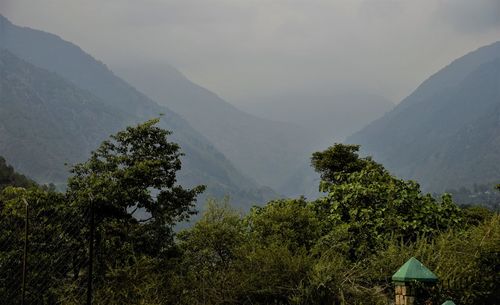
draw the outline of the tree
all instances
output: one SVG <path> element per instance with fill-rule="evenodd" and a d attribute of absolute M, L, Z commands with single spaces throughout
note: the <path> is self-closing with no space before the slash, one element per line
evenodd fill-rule
<path fill-rule="evenodd" d="M 419 185 L 412 181 L 407 181 L 394 177 L 381 165 L 368 158 L 361 158 L 355 153 L 360 147 L 356 145 L 349 145 L 337 144 L 325 151 L 313 154 L 313 165 L 322 172 L 322 177 L 326 177 L 327 181 L 322 181 L 322 190 L 328 193 L 325 197 L 319 199 L 315 202 L 316 210 L 323 214 L 322 218 L 330 219 L 331 231 L 324 241 L 326 246 L 348 245 L 344 250 L 350 259 L 356 260 L 374 252 L 385 246 L 388 237 L 396 236 L 406 241 L 414 240 L 417 236 L 422 234 L 431 235 L 455 226 L 462 220 L 460 210 L 452 201 L 451 196 L 444 194 L 440 202 L 428 194 L 422 194 Z"/>
<path fill-rule="evenodd" d="M 355 172 L 358 172 L 369 165 L 375 165 L 380 166 L 369 157 L 364 158 L 360 158 L 357 152 L 359 151 L 360 145 L 352 145 L 337 143 L 323 151 L 313 153 L 311 160 L 311 166 L 320 174 L 323 181 L 329 183 L 341 183 L 342 181 L 340 174 L 347 174 Z"/>
<path fill-rule="evenodd" d="M 240 247 L 248 241 L 241 215 L 230 207 L 227 197 L 223 201 L 219 202 L 213 199 L 207 199 L 206 208 L 200 220 L 195 223 L 192 227 L 183 231 L 178 234 L 179 247 L 182 253 L 182 259 L 178 266 L 183 275 L 175 281 L 183 285 L 182 294 L 175 300 L 177 304 L 199 304 L 202 298 L 204 304 L 237 304 L 237 299 L 242 290 L 244 278 L 234 264 L 245 254 Z"/>
<path fill-rule="evenodd" d="M 18 288 L 21 284 L 20 271 L 22 267 L 23 251 L 25 236 L 26 209 L 29 210 L 28 250 L 27 254 L 29 281 L 26 286 L 27 292 L 27 303 L 32 304 L 50 303 L 56 297 L 53 289 L 78 279 L 79 268 L 75 268 L 75 258 L 79 255 L 78 250 L 72 247 L 72 240 L 69 232 L 71 226 L 78 226 L 83 224 L 75 219 L 67 207 L 63 194 L 33 186 L 29 189 L 9 186 L 0 191 L 0 272 L 2 276 L 0 280 L 0 295 L 11 304 L 20 304 L 21 292 Z"/>
<path fill-rule="evenodd" d="M 317 218 L 315 212 L 305 199 L 306 198 L 302 197 L 297 199 L 279 199 L 268 202 L 265 206 L 259 207 L 253 207 L 245 219 L 252 232 L 252 234 L 259 244 L 268 245 L 276 243 L 287 246 L 292 252 L 304 247 L 308 252 L 317 241 L 321 234 L 321 220 Z"/>
<path fill-rule="evenodd" d="M 176 173 L 181 169 L 180 148 L 176 143 L 169 142 L 167 138 L 170 132 L 155 126 L 160 120 L 154 119 L 117 133 L 110 140 L 104 141 L 96 151 L 92 152 L 89 160 L 73 167 L 71 171 L 73 175 L 69 180 L 67 193 L 73 205 L 88 206 L 91 200 L 94 203 L 97 227 L 96 238 L 96 249 L 99 263 L 103 264 L 113 256 L 115 265 L 129 260 L 131 256 L 142 254 L 156 256 L 166 252 L 173 244 L 173 227 L 176 223 L 187 219 L 195 213 L 194 204 L 197 195 L 204 190 L 204 186 L 198 186 L 192 189 L 186 189 L 176 183 Z"/>

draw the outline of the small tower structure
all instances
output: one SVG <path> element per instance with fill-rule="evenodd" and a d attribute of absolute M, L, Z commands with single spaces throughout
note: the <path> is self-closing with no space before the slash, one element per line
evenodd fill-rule
<path fill-rule="evenodd" d="M 414 257 L 411 257 L 406 263 L 402 265 L 396 273 L 392 276 L 392 280 L 395 285 L 395 305 L 413 305 L 427 303 L 425 304 L 431 304 L 427 302 L 428 296 L 420 288 L 423 286 L 430 286 L 435 284 L 438 280 L 437 276 Z"/>

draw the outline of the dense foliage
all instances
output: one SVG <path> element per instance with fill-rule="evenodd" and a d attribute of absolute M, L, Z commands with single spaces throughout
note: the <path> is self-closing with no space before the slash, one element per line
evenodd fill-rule
<path fill-rule="evenodd" d="M 109 256 L 133 240 L 130 250 L 134 253 L 148 253 L 156 256 L 171 246 L 173 239 L 172 227 L 177 223 L 188 219 L 194 212 L 194 203 L 197 195 L 204 190 L 204 185 L 188 190 L 176 184 L 176 172 L 181 169 L 179 145 L 167 141 L 168 132 L 155 126 L 159 120 L 152 120 L 145 123 L 118 133 L 108 141 L 104 141 L 98 149 L 92 153 L 90 158 L 87 162 L 75 165 L 72 170 L 73 176 L 69 179 L 67 195 L 72 205 L 88 205 L 89 201 L 93 201 L 98 231 L 102 235 L 117 237 L 102 256 Z M 143 217 L 134 214 L 139 211 Z M 97 240 L 103 239 L 98 235 Z M 125 230 L 129 234 L 122 234 Z"/>
<path fill-rule="evenodd" d="M 0 190 L 7 186 L 28 187 L 36 184 L 31 180 L 25 176 L 14 171 L 13 167 L 8 165 L 3 157 L 0 157 Z"/>
<path fill-rule="evenodd" d="M 446 193 L 439 200 L 421 192 L 417 183 L 396 178 L 374 160 L 357 156 L 358 146 L 337 144 L 313 155 L 312 165 L 323 177 L 320 187 L 327 195 L 311 202 L 304 198 L 274 200 L 243 215 L 229 206 L 228 201 L 208 200 L 201 218 L 191 227 L 174 235 L 173 226 L 193 213 L 192 204 L 202 187 L 187 190 L 176 184 L 176 172 L 180 169 L 179 146 L 166 140 L 169 133 L 155 126 L 156 120 L 120 132 L 102 144 L 85 163 L 75 165 L 67 193 L 61 194 L 48 189 L 7 187 L 0 196 L 1 227 L 0 246 L 13 239 L 0 253 L 0 273 L 6 277 L 0 281 L 0 294 L 9 295 L 10 305 L 19 303 L 19 294 L 13 293 L 20 284 L 19 276 L 25 203 L 29 203 L 33 213 L 32 221 L 30 262 L 36 257 L 41 268 L 33 268 L 30 274 L 29 290 L 30 304 L 81 304 L 85 293 L 87 257 L 89 202 L 94 202 L 96 219 L 94 304 L 388 304 L 394 295 L 390 276 L 409 258 L 414 255 L 438 275 L 441 281 L 431 294 L 437 305 L 450 297 L 458 304 L 492 304 L 500 301 L 500 215 L 485 208 L 459 208 Z"/>

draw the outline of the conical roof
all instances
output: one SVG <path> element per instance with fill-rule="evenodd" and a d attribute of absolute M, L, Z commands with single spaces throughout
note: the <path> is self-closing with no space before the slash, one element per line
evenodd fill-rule
<path fill-rule="evenodd" d="M 392 276 L 392 280 L 396 282 L 408 282 L 412 281 L 427 282 L 437 282 L 438 280 L 437 276 L 414 257 L 412 257 Z"/>
<path fill-rule="evenodd" d="M 448 300 L 441 305 L 457 305 L 453 302 L 454 301 Z"/>

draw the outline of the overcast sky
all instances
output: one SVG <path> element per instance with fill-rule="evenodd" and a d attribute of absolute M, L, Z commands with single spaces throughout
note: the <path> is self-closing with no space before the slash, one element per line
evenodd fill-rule
<path fill-rule="evenodd" d="M 14 23 L 54 33 L 76 44 L 112 68 L 134 61 L 173 65 L 195 82 L 210 89 L 235 104 L 241 104 L 255 97 L 278 96 L 296 92 L 329 94 L 338 90 L 358 90 L 380 95 L 397 102 L 411 92 L 419 83 L 454 59 L 483 45 L 500 40 L 500 0 L 247 0 L 0 0 L 0 12 Z"/>

